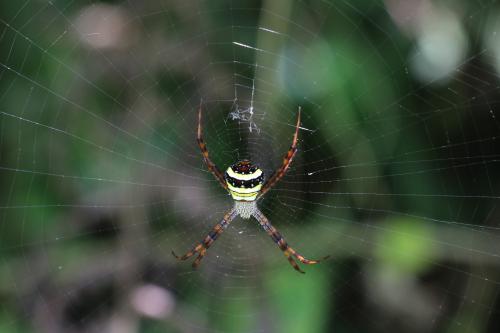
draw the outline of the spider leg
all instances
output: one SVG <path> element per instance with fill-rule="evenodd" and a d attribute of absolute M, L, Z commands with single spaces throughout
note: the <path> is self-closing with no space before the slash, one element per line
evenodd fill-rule
<path fill-rule="evenodd" d="M 213 229 L 207 234 L 205 238 L 192 249 L 180 257 L 176 255 L 174 251 L 172 251 L 173 256 L 179 260 L 185 260 L 191 257 L 196 254 L 199 254 L 192 264 L 193 268 L 197 268 L 201 261 L 205 255 L 207 250 L 224 230 L 227 228 L 230 223 L 237 215 L 237 211 L 233 208 L 226 213 L 221 221 L 213 227 Z"/>
<path fill-rule="evenodd" d="M 228 187 L 224 178 L 223 174 L 217 166 L 211 161 L 207 147 L 203 139 L 201 122 L 202 116 L 202 102 L 200 101 L 198 116 L 197 140 L 197 141 L 205 162 L 209 170 L 215 177 L 219 182 L 222 187 L 227 190 Z"/>
<path fill-rule="evenodd" d="M 269 221 L 265 216 L 260 210 L 256 210 L 253 216 L 254 216 L 262 227 L 270 236 L 273 240 L 279 247 L 283 251 L 289 262 L 295 270 L 299 271 L 301 273 L 305 273 L 300 268 L 295 260 L 293 259 L 294 257 L 302 263 L 305 264 L 310 265 L 319 263 L 322 260 L 313 260 L 307 259 L 289 246 L 282 236 L 277 230 Z M 322 259 L 323 260 L 327 259 L 330 256 L 327 256 Z"/>
<path fill-rule="evenodd" d="M 297 151 L 298 130 L 299 130 L 301 115 L 301 109 L 299 106 L 297 121 L 295 131 L 293 138 L 292 143 L 288 151 L 284 157 L 281 167 L 273 173 L 271 177 L 266 181 L 262 188 L 258 197 L 262 196 L 270 189 L 284 176 L 290 165 Z"/>

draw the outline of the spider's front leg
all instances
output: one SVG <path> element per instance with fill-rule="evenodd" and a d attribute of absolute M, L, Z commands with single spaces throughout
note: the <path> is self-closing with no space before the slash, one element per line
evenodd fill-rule
<path fill-rule="evenodd" d="M 310 265 L 319 263 L 321 260 L 313 260 L 307 259 L 303 256 L 290 247 L 275 227 L 271 224 L 267 218 L 261 211 L 257 209 L 253 215 L 257 220 L 262 227 L 271 237 L 274 241 L 284 253 L 293 268 L 301 273 L 306 273 L 302 271 L 296 262 L 293 258 L 294 257 L 304 264 Z M 329 256 L 325 256 L 322 260 L 329 258 Z"/>
<path fill-rule="evenodd" d="M 291 146 L 286 154 L 283 158 L 282 164 L 280 168 L 274 172 L 268 180 L 264 184 L 260 192 L 259 197 L 261 197 L 268 191 L 284 176 L 288 169 L 293 159 L 297 152 L 298 133 L 300 126 L 301 113 L 301 109 L 299 106 L 297 120 L 294 134 Z"/>
<path fill-rule="evenodd" d="M 185 260 L 191 257 L 198 252 L 198 255 L 192 265 L 196 269 L 205 255 L 207 250 L 223 231 L 227 228 L 230 223 L 237 215 L 237 211 L 233 208 L 226 213 L 221 222 L 215 225 L 212 230 L 208 233 L 206 237 L 191 250 L 186 253 L 180 257 L 176 255 L 174 251 L 171 252 L 177 259 L 181 260 Z"/>
<path fill-rule="evenodd" d="M 200 100 L 200 104 L 198 114 L 197 142 L 205 162 L 209 170 L 215 177 L 219 182 L 222 187 L 227 190 L 228 187 L 223 174 L 220 170 L 210 158 L 208 150 L 206 145 L 204 141 L 202 133 L 203 133 L 201 124 L 202 116 L 202 103 Z"/>

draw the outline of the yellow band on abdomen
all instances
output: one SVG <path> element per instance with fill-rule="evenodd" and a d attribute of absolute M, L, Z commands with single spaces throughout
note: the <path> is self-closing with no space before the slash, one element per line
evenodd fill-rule
<path fill-rule="evenodd" d="M 230 191 L 232 191 L 236 192 L 240 194 L 245 193 L 252 193 L 260 191 L 262 187 L 262 184 L 260 184 L 254 187 L 250 188 L 246 188 L 236 187 L 232 186 L 228 181 L 227 183 L 228 187 Z"/>
<path fill-rule="evenodd" d="M 230 191 L 231 197 L 232 195 L 233 200 L 242 201 L 253 201 L 256 199 L 258 192 L 250 193 L 244 193 L 246 194 L 239 193 L 232 191 Z"/>

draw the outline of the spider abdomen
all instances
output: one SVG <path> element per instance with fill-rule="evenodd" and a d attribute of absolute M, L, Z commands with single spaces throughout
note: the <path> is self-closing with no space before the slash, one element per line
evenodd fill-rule
<path fill-rule="evenodd" d="M 254 201 L 256 198 L 262 187 L 264 175 L 262 170 L 258 166 L 254 165 L 248 160 L 243 160 L 231 165 L 226 171 L 224 176 L 230 193 L 233 199 L 237 201 Z"/>

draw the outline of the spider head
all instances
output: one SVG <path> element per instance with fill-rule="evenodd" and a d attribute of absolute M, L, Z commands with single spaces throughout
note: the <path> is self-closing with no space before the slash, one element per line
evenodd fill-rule
<path fill-rule="evenodd" d="M 242 160 L 230 166 L 226 171 L 224 176 L 230 193 L 233 199 L 237 201 L 254 201 L 259 193 L 262 187 L 264 176 L 263 171 L 257 166 L 253 164 L 248 160 Z"/>

